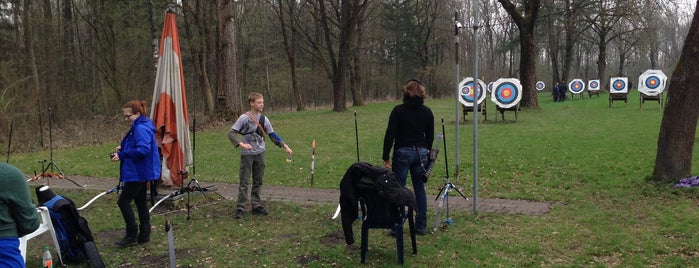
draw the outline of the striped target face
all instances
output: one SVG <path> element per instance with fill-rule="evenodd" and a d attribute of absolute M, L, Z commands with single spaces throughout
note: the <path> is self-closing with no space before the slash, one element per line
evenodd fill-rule
<path fill-rule="evenodd" d="M 600 90 L 600 85 L 599 80 L 590 80 L 588 83 L 588 90 L 593 91 Z"/>
<path fill-rule="evenodd" d="M 497 105 L 502 108 L 509 108 L 514 106 L 518 104 L 521 99 L 522 92 L 522 88 L 521 84 L 518 79 L 510 78 L 502 78 L 493 83 L 493 93 L 491 96 L 491 100 Z"/>
<path fill-rule="evenodd" d="M 535 86 L 538 91 L 541 91 L 545 89 L 545 83 L 543 81 L 540 81 L 536 82 Z"/>
<path fill-rule="evenodd" d="M 569 91 L 575 94 L 578 94 L 582 92 L 585 88 L 585 84 L 579 79 L 575 79 L 569 83 Z"/>

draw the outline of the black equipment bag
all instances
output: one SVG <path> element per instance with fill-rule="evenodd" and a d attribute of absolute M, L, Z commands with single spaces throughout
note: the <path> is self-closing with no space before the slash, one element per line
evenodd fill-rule
<path fill-rule="evenodd" d="M 95 244 L 93 236 L 86 219 L 79 215 L 78 211 L 73 201 L 68 198 L 53 194 L 50 190 L 37 188 L 36 191 L 39 202 L 48 208 L 50 213 L 51 219 L 60 247 L 61 254 L 64 261 L 74 264 L 79 264 L 87 261 L 91 268 L 101 268 L 105 266 Z"/>

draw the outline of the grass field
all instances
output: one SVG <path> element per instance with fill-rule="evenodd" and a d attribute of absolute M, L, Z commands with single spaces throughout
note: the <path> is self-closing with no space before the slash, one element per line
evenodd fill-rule
<path fill-rule="evenodd" d="M 507 112 L 505 121 L 495 119 L 494 105 L 489 101 L 487 120 L 478 123 L 478 193 L 480 198 L 505 198 L 556 202 L 551 212 L 542 216 L 451 211 L 455 223 L 447 229 L 418 238 L 418 255 L 406 254 L 405 265 L 412 267 L 557 267 L 561 266 L 638 267 L 652 266 L 679 267 L 699 265 L 699 235 L 697 231 L 699 194 L 696 189 L 677 189 L 647 181 L 653 167 L 662 112 L 658 103 L 647 102 L 639 109 L 638 94 L 630 93 L 629 103 L 616 102 L 609 108 L 607 95 L 570 99 L 562 103 L 553 103 L 548 92 L 539 96 L 540 109 L 523 109 L 514 122 L 514 112 Z M 335 208 L 326 206 L 305 206 L 275 202 L 268 203 L 274 213 L 267 217 L 250 217 L 243 221 L 233 220 L 234 201 L 220 200 L 214 204 L 198 197 L 194 220 L 186 220 L 182 213 L 153 215 L 154 226 L 162 226 L 167 219 L 175 223 L 178 264 L 182 267 L 228 267 L 253 266 L 282 267 L 359 267 L 359 245 L 344 246 L 340 223 L 326 217 Z M 341 177 L 349 165 L 358 159 L 380 165 L 382 142 L 389 111 L 398 101 L 349 108 L 343 114 L 325 110 L 268 114 L 275 129 L 294 150 L 293 162 L 287 163 L 282 149 L 268 148 L 265 184 L 305 187 L 337 188 Z M 89 220 L 103 257 L 110 267 L 167 267 L 167 241 L 163 228 L 155 229 L 151 244 L 124 249 L 112 247 L 112 242 L 122 235 L 123 222 L 113 196 L 107 196 L 82 214 Z M 434 112 L 437 132 L 441 132 L 443 117 L 451 179 L 468 196 L 472 195 L 473 175 L 474 130 L 471 118 L 459 125 L 459 171 L 456 177 L 455 104 L 454 99 L 430 99 L 425 102 Z M 196 175 L 201 181 L 237 183 L 239 153 L 226 138 L 228 126 L 196 133 L 195 147 Z M 116 143 L 57 150 L 53 155 L 66 174 L 114 178 L 118 177 L 118 167 L 106 158 Z M 366 267 L 394 266 L 396 261 L 394 240 L 378 231 L 372 231 Z M 28 173 L 39 168 L 36 160 L 49 158 L 47 151 L 13 155 L 10 161 Z M 428 195 L 436 194 L 446 174 L 441 154 L 428 187 Z M 97 192 L 70 190 L 63 194 L 82 204 Z M 317 141 L 316 170 L 313 187 L 310 181 L 311 143 Z M 29 267 L 38 267 L 42 245 L 31 249 Z M 359 140 L 355 141 L 355 113 Z M 355 237 L 359 234 L 359 224 L 355 224 Z M 429 223 L 435 212 L 429 212 Z"/>

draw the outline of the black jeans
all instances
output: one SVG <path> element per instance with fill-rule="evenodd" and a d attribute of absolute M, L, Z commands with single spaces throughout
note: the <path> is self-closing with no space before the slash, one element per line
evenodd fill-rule
<path fill-rule="evenodd" d="M 127 236 L 132 237 L 136 237 L 136 222 L 134 213 L 130 203 L 134 200 L 138 211 L 141 231 L 150 230 L 150 217 L 146 194 L 147 182 L 125 182 L 117 203 L 120 209 L 126 225 Z"/>

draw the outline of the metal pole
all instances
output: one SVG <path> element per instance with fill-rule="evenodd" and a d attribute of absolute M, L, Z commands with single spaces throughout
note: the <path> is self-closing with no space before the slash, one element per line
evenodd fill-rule
<path fill-rule="evenodd" d="M 473 138 L 473 213 L 477 214 L 478 187 L 478 110 L 478 101 L 476 97 L 474 101 Z M 479 29 L 478 20 L 478 0 L 472 2 L 472 6 L 473 14 L 472 18 L 473 28 L 473 76 L 474 90 L 481 86 L 478 84 L 478 56 L 477 52 L 478 36 L 478 27 Z M 480 90 L 484 95 L 486 88 L 481 88 Z M 476 90 L 475 93 L 480 92 Z M 473 95 L 477 97 L 477 94 Z"/>
<path fill-rule="evenodd" d="M 455 85 L 456 89 L 455 108 L 455 171 L 455 175 L 454 177 L 458 179 L 459 175 L 459 164 L 460 160 L 459 145 L 459 128 L 460 122 L 459 109 L 461 106 L 459 101 L 460 93 L 459 83 L 460 83 L 459 53 L 459 38 L 458 34 L 461 27 L 458 16 L 458 12 L 455 12 L 455 51 Z"/>

